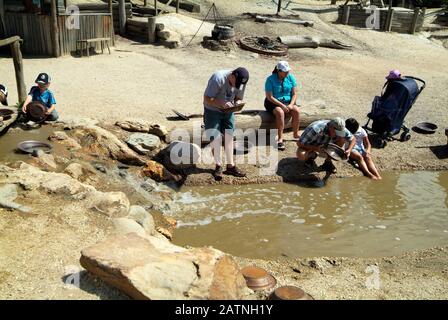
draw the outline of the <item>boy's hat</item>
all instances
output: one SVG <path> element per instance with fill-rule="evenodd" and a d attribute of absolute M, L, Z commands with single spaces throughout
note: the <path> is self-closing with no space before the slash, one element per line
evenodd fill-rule
<path fill-rule="evenodd" d="M 7 101 L 8 91 L 5 85 L 0 84 L 0 102 L 5 106 L 7 106 L 8 105 Z"/>
<path fill-rule="evenodd" d="M 51 82 L 51 80 L 50 76 L 46 73 L 40 73 L 36 79 L 35 83 L 47 84 Z"/>
<path fill-rule="evenodd" d="M 288 72 L 291 71 L 291 68 L 288 62 L 286 61 L 279 61 L 277 65 L 277 69 L 280 71 L 284 72 Z"/>
<path fill-rule="evenodd" d="M 333 127 L 335 130 L 336 135 L 340 137 L 345 137 L 345 123 L 343 119 L 339 117 L 336 117 L 329 122 L 329 125 Z"/>
<path fill-rule="evenodd" d="M 385 78 L 388 80 L 399 79 L 401 78 L 401 74 L 399 70 L 392 70 L 388 73 L 390 74 Z"/>
<path fill-rule="evenodd" d="M 236 78 L 236 84 L 235 84 L 237 89 L 242 90 L 242 87 L 246 85 L 249 79 L 249 73 L 247 69 L 242 67 L 235 69 L 232 73 Z"/>

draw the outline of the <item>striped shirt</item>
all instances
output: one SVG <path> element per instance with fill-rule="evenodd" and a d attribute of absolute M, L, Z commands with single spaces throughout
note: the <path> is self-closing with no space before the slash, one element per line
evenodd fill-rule
<path fill-rule="evenodd" d="M 329 136 L 328 124 L 331 120 L 319 120 L 310 124 L 303 132 L 299 140 L 301 144 L 306 145 L 323 145 L 332 142 L 333 139 Z M 353 136 L 348 129 L 344 128 L 345 135 L 345 139 L 350 142 Z"/>

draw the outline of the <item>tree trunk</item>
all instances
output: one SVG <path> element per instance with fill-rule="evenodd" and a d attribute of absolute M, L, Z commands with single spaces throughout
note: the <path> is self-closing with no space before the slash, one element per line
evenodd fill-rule
<path fill-rule="evenodd" d="M 20 48 L 20 41 L 16 41 L 11 44 L 11 49 L 13 60 L 15 71 L 16 80 L 18 93 L 19 103 L 24 101 L 26 98 L 26 88 L 24 78 L 23 64 L 21 51 Z"/>

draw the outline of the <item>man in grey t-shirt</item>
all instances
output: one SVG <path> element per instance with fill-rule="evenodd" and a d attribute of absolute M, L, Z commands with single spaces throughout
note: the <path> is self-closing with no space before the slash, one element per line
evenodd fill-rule
<path fill-rule="evenodd" d="M 221 146 L 222 136 L 224 133 L 225 141 L 225 149 L 227 169 L 224 173 L 238 177 L 244 177 L 246 174 L 236 167 L 234 163 L 233 152 L 233 134 L 235 127 L 235 118 L 233 112 L 226 112 L 226 109 L 232 108 L 237 103 L 241 103 L 244 96 L 245 87 L 249 79 L 249 72 L 244 68 L 241 67 L 234 70 L 223 70 L 215 72 L 209 80 L 204 95 L 204 121 L 207 139 L 213 140 L 211 144 L 216 164 L 214 175 L 216 180 L 222 180 Z"/>

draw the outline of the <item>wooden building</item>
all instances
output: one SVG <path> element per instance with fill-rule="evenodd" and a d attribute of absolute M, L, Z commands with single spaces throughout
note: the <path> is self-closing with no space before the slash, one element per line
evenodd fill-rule
<path fill-rule="evenodd" d="M 118 18 L 118 3 L 106 2 L 99 1 L 95 4 L 89 3 L 84 5 L 83 0 L 0 0 L 0 39 L 14 36 L 18 36 L 23 39 L 22 50 L 24 54 L 44 56 L 59 56 L 69 54 L 77 50 L 77 41 L 92 38 L 111 38 L 112 45 L 114 36 L 113 25 L 113 12 L 115 8 Z M 70 10 L 70 5 L 75 5 L 74 10 Z M 130 14 L 130 3 L 127 8 Z"/>

